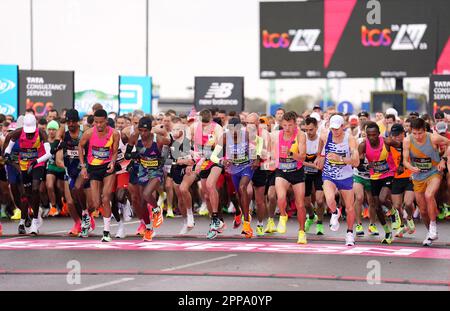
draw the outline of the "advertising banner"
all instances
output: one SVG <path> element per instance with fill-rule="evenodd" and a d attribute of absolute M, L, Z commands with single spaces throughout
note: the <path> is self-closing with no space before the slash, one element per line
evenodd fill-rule
<path fill-rule="evenodd" d="M 92 106 L 97 103 L 100 103 L 107 112 L 119 112 L 119 95 L 118 97 L 119 80 L 117 76 L 105 76 L 97 75 L 93 76 L 91 75 L 77 74 L 75 84 L 76 87 L 75 92 L 75 109 L 78 110 L 80 117 L 92 113 Z"/>
<path fill-rule="evenodd" d="M 119 112 L 121 115 L 134 112 L 133 111 L 138 109 L 144 111 L 147 115 L 152 113 L 152 77 L 124 76 L 119 76 Z"/>
<path fill-rule="evenodd" d="M 244 110 L 244 77 L 195 77 L 195 107 L 197 111 L 204 109 L 218 108 L 227 111 L 234 111 L 239 112 Z"/>
<path fill-rule="evenodd" d="M 19 106 L 20 114 L 24 114 L 27 109 L 33 109 L 37 117 L 45 116 L 49 110 L 54 109 L 60 113 L 63 108 L 69 109 L 73 108 L 74 96 L 74 71 L 43 71 L 19 70 Z"/>
<path fill-rule="evenodd" d="M 432 107 L 433 115 L 436 111 L 440 110 L 450 115 L 450 75 L 432 75 L 430 78 L 430 93 L 429 91 L 430 106 Z"/>
<path fill-rule="evenodd" d="M 18 65 L 0 65 L 0 113 L 6 115 L 12 115 L 16 120 L 18 116 Z"/>

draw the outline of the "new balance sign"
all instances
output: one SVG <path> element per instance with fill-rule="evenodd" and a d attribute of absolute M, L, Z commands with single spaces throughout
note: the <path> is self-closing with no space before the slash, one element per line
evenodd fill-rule
<path fill-rule="evenodd" d="M 228 111 L 236 111 L 238 112 L 243 110 L 244 95 L 243 88 L 243 77 L 195 77 L 195 106 L 197 110 L 208 109 L 216 107 Z"/>

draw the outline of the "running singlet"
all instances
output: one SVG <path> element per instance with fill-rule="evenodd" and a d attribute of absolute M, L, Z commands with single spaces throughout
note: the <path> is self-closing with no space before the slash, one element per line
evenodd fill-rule
<path fill-rule="evenodd" d="M 156 170 L 160 169 L 163 163 L 162 158 L 161 152 L 158 147 L 156 140 L 156 135 L 150 148 L 146 148 L 143 144 L 141 139 L 139 139 L 136 145 L 136 148 L 139 153 L 139 161 L 140 167 L 146 170 Z"/>
<path fill-rule="evenodd" d="M 77 138 L 72 138 L 69 131 L 65 132 L 63 140 L 65 143 L 65 147 L 63 148 L 63 152 L 64 164 L 66 168 L 67 174 L 70 176 L 78 175 L 78 174 L 81 169 L 78 150 L 78 145 L 83 133 L 80 128 Z"/>
<path fill-rule="evenodd" d="M 227 132 L 227 138 L 226 151 L 225 158 L 231 161 L 232 165 L 226 170 L 232 175 L 236 174 L 250 165 L 250 160 L 249 153 L 250 151 L 249 144 L 246 138 L 246 133 L 247 133 L 245 129 L 241 129 L 240 133 L 240 137 L 235 144 L 234 139 L 231 132 Z"/>
<path fill-rule="evenodd" d="M 426 133 L 426 141 L 424 145 L 418 145 L 412 135 L 410 137 L 411 141 L 410 148 L 410 154 L 411 164 L 415 167 L 419 168 L 421 172 L 412 174 L 413 180 L 421 181 L 437 173 L 438 173 L 437 166 L 440 160 L 439 151 L 434 148 L 431 141 L 431 135 L 428 133 Z"/>
<path fill-rule="evenodd" d="M 366 138 L 366 157 L 369 162 L 370 176 L 370 180 L 378 180 L 394 176 L 395 172 L 395 164 L 391 154 L 387 149 L 383 137 L 379 136 L 379 145 L 377 149 L 373 148 L 370 144 L 369 140 Z"/>
<path fill-rule="evenodd" d="M 297 138 L 298 134 L 298 128 L 296 128 L 295 132 L 289 140 L 284 140 L 284 130 L 280 130 L 279 134 L 278 163 L 278 169 L 287 172 L 292 172 L 302 168 L 303 164 L 301 161 L 297 161 L 293 159 L 293 154 L 299 152 L 299 146 Z"/>
<path fill-rule="evenodd" d="M 94 166 L 103 165 L 111 162 L 112 158 L 112 150 L 111 150 L 113 142 L 113 131 L 115 130 L 108 126 L 106 127 L 107 135 L 101 139 L 98 135 L 97 127 L 94 127 L 91 139 L 89 141 L 89 145 L 87 159 L 89 164 Z"/>
<path fill-rule="evenodd" d="M 213 122 L 208 126 L 209 130 L 207 134 L 203 134 L 203 128 L 200 123 L 195 130 L 194 139 L 194 149 L 195 153 L 200 155 L 200 158 L 195 160 L 198 164 L 201 158 L 205 158 L 205 160 L 201 166 L 201 170 L 207 170 L 212 167 L 214 163 L 210 159 L 211 155 L 214 150 L 215 146 L 215 141 L 214 137 L 215 129 L 218 124 Z"/>
<path fill-rule="evenodd" d="M 44 145 L 41 140 L 39 129 L 37 128 L 32 139 L 27 139 L 26 133 L 22 130 L 19 140 L 19 160 L 20 170 L 24 171 L 28 170 L 30 162 L 37 159 L 45 154 L 45 150 Z M 42 162 L 35 165 L 35 167 L 41 167 L 45 165 L 45 162 Z"/>
<path fill-rule="evenodd" d="M 319 136 L 314 140 L 309 140 L 307 136 L 306 139 L 306 157 L 305 162 L 312 163 L 316 160 L 318 153 L 318 147 L 320 138 Z M 315 174 L 319 172 L 318 169 L 313 168 L 306 166 L 304 166 L 305 173 L 308 174 Z"/>
<path fill-rule="evenodd" d="M 65 171 L 65 169 L 57 166 L 56 163 L 56 154 L 53 154 L 47 163 L 47 167 L 48 171 L 59 173 L 64 173 Z M 55 142 L 52 142 L 51 145 L 52 148 L 55 149 L 57 148 L 59 143 Z"/>
<path fill-rule="evenodd" d="M 403 161 L 403 157 L 402 155 L 403 149 L 401 148 L 396 148 L 391 146 L 390 149 L 396 168 L 398 168 Z M 394 177 L 395 179 L 404 178 L 410 178 L 412 173 L 409 169 L 404 168 L 404 172 L 402 174 L 398 174 L 396 171 Z"/>
<path fill-rule="evenodd" d="M 345 132 L 343 141 L 338 144 L 334 143 L 332 139 L 332 132 L 330 131 L 328 135 L 327 141 L 324 148 L 325 150 L 325 161 L 322 176 L 328 178 L 332 180 L 342 180 L 352 178 L 353 174 L 352 166 L 343 162 L 337 161 L 332 161 L 328 160 L 327 155 L 330 153 L 335 153 L 340 156 L 345 157 L 350 157 L 349 137 L 350 135 L 348 131 Z"/>

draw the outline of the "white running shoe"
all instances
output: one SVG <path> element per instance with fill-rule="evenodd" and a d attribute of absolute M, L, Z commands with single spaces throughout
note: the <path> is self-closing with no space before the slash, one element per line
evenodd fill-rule
<path fill-rule="evenodd" d="M 433 241 L 438 239 L 438 234 L 435 226 L 434 229 L 431 225 L 430 228 L 428 235 L 428 238 L 432 240 L 433 240 Z"/>
<path fill-rule="evenodd" d="M 227 211 L 228 214 L 234 214 L 236 211 L 236 209 L 233 203 L 233 202 L 230 201 Z"/>
<path fill-rule="evenodd" d="M 124 221 L 120 221 L 118 224 L 118 228 L 117 232 L 115 236 L 117 238 L 123 239 L 126 238 L 126 232 L 125 228 Z"/>
<path fill-rule="evenodd" d="M 433 240 L 429 238 L 429 235 L 427 235 L 427 236 L 423 242 L 423 246 L 432 246 L 432 244 Z"/>
<path fill-rule="evenodd" d="M 354 246 L 355 244 L 354 236 L 352 232 L 347 232 L 345 238 L 345 242 L 346 246 Z"/>
<path fill-rule="evenodd" d="M 339 222 L 339 218 L 341 214 L 340 210 L 338 209 L 337 208 L 338 213 L 336 214 L 332 213 L 331 215 L 330 224 L 330 230 L 335 232 L 339 230 L 339 226 L 340 226 Z"/>
<path fill-rule="evenodd" d="M 181 235 L 183 235 L 187 234 L 188 230 L 189 231 L 187 223 L 187 221 L 185 218 L 183 221 L 183 226 L 179 233 Z"/>
<path fill-rule="evenodd" d="M 420 211 L 419 208 L 416 208 L 413 215 L 413 218 L 418 219 L 420 215 Z"/>
<path fill-rule="evenodd" d="M 31 224 L 30 230 L 30 234 L 37 235 L 39 232 L 39 220 L 33 218 Z"/>
<path fill-rule="evenodd" d="M 187 226 L 189 230 L 192 230 L 194 228 L 195 224 L 194 217 L 192 213 L 192 209 L 190 213 L 188 209 L 187 214 Z"/>

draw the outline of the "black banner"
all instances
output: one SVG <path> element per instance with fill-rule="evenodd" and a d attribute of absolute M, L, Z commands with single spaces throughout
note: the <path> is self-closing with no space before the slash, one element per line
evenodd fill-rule
<path fill-rule="evenodd" d="M 195 107 L 197 111 L 204 109 L 218 108 L 227 111 L 234 111 L 239 112 L 244 110 L 244 77 L 195 77 Z"/>
<path fill-rule="evenodd" d="M 432 75 L 430 78 L 430 90 L 429 94 L 430 102 L 430 107 L 432 107 L 433 114 L 439 110 L 443 111 L 448 114 L 450 114 L 450 75 Z"/>
<path fill-rule="evenodd" d="M 48 110 L 55 109 L 60 113 L 63 108 L 70 109 L 74 107 L 74 71 L 41 71 L 19 70 L 19 110 L 20 114 L 24 114 L 25 110 L 31 108 L 34 110 L 37 117 L 45 116 Z"/>
<path fill-rule="evenodd" d="M 367 8 L 367 1 L 347 0 L 320 0 L 305 2 L 260 2 L 260 78 L 304 78 L 387 77 L 413 77 L 428 76 L 432 73 L 450 70 L 446 57 L 450 54 L 450 33 L 448 17 L 450 13 L 450 1 L 436 0 L 379 0 L 380 23 L 373 23 L 371 12 L 372 8 Z"/>
<path fill-rule="evenodd" d="M 392 108 L 396 109 L 399 115 L 406 115 L 406 102 L 407 96 L 406 92 L 402 91 L 386 91 L 382 92 L 371 92 L 371 113 L 380 112 L 385 112 L 388 108 Z"/>

